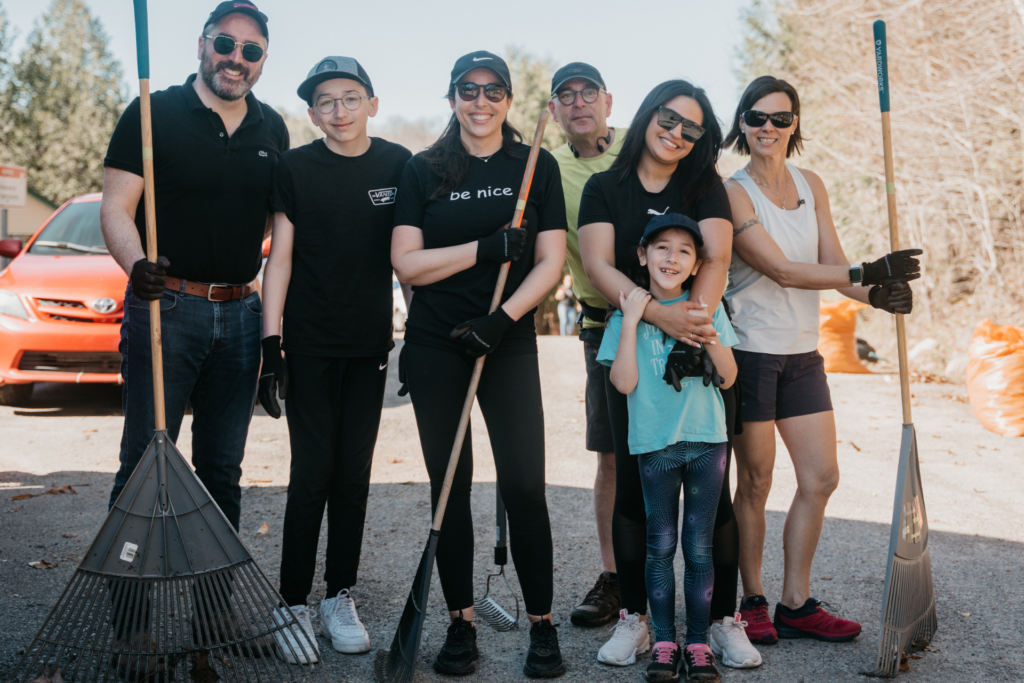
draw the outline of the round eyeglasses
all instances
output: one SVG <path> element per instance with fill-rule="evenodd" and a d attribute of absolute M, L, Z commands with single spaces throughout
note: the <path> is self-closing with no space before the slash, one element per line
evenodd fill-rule
<path fill-rule="evenodd" d="M 564 106 L 573 106 L 577 100 L 577 96 L 581 96 L 585 103 L 590 104 L 596 102 L 600 93 L 600 88 L 587 87 L 580 90 L 574 90 L 567 88 L 558 92 L 553 96 Z"/>
<path fill-rule="evenodd" d="M 315 107 L 321 114 L 329 114 L 336 110 L 336 103 L 340 101 L 345 109 L 350 111 L 354 111 L 358 109 L 363 99 L 370 99 L 372 96 L 347 95 L 340 98 L 334 98 L 324 97 L 316 101 Z"/>

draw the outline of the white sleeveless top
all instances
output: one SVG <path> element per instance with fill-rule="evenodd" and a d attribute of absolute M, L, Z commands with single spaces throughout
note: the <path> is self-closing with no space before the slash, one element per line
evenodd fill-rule
<path fill-rule="evenodd" d="M 819 291 L 782 287 L 750 266 L 734 250 L 729 271 L 729 283 L 724 295 L 731 309 L 733 326 L 740 342 L 735 348 L 746 351 L 782 355 L 789 355 L 815 351 L 818 341 L 819 319 Z M 791 262 L 818 263 L 818 228 L 812 191 L 800 171 L 790 164 L 786 164 L 799 198 L 805 201 L 795 210 L 784 210 L 771 203 L 743 168 L 732 176 L 745 190 L 752 201 L 757 219 Z"/>

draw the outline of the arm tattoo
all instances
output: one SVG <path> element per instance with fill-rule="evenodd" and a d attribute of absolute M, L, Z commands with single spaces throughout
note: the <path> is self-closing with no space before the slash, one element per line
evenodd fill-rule
<path fill-rule="evenodd" d="M 752 218 L 744 223 L 738 228 L 734 228 L 733 233 L 734 238 L 738 236 L 745 231 L 751 227 L 755 225 L 760 225 L 760 221 L 756 218 Z"/>

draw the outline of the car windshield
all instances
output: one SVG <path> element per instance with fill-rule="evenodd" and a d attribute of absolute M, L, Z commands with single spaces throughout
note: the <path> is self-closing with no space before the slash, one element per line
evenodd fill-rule
<path fill-rule="evenodd" d="M 68 205 L 55 215 L 29 249 L 29 253 L 39 255 L 108 254 L 100 227 L 100 202 L 82 202 Z"/>

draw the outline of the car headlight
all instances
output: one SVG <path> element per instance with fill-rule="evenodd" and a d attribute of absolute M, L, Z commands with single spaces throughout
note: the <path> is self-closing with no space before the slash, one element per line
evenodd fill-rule
<path fill-rule="evenodd" d="M 28 320 L 29 316 L 25 308 L 17 294 L 9 290 L 0 289 L 0 314 L 8 315 L 13 317 Z"/>

